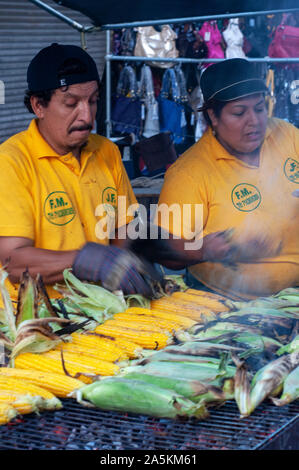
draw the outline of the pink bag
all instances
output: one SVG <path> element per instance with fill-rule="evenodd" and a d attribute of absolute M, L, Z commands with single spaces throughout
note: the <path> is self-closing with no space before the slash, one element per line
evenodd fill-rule
<path fill-rule="evenodd" d="M 205 21 L 201 28 L 199 33 L 202 37 L 206 43 L 208 48 L 208 53 L 207 58 L 224 58 L 224 51 L 222 47 L 223 40 L 222 35 L 218 28 L 217 22 L 214 20 L 210 21 Z"/>
<path fill-rule="evenodd" d="M 275 32 L 274 37 L 268 48 L 268 53 L 269 57 L 277 58 L 294 57 L 299 57 L 299 27 L 291 26 L 286 24 L 288 16 L 283 14 L 283 18 L 281 24 L 277 27 Z"/>

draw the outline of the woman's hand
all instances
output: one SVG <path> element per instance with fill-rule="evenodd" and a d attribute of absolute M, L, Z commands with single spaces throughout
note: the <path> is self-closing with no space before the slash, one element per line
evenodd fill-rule
<path fill-rule="evenodd" d="M 202 261 L 219 262 L 229 262 L 230 258 L 233 256 L 234 248 L 230 240 L 230 231 L 218 231 L 205 236 L 203 239 L 202 254 Z"/>

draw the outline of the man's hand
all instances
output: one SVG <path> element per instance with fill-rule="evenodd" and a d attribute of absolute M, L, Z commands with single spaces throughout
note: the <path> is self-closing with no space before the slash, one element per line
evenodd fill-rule
<path fill-rule="evenodd" d="M 75 276 L 82 280 L 97 282 L 101 282 L 102 286 L 112 291 L 117 290 L 121 290 L 126 294 L 140 294 L 151 298 L 153 293 L 151 285 L 151 281 L 161 281 L 162 277 L 149 262 L 143 260 L 128 250 L 125 250 L 115 246 L 107 246 L 96 243 L 87 243 L 79 252 L 73 264 L 73 272 Z"/>

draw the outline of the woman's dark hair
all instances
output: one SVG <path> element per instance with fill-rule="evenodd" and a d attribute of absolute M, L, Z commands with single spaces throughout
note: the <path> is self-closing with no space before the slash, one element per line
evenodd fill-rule
<path fill-rule="evenodd" d="M 65 60 L 58 72 L 58 77 L 63 77 L 74 74 L 80 74 L 86 72 L 86 65 L 78 59 L 74 58 L 74 59 L 70 58 L 70 59 Z M 38 92 L 33 92 L 29 90 L 25 90 L 24 103 L 29 112 L 34 114 L 30 101 L 31 96 L 35 96 L 38 98 L 40 103 L 43 107 L 47 107 L 55 91 L 56 90 L 46 90 Z M 67 86 L 63 88 L 67 91 Z"/>
<path fill-rule="evenodd" d="M 227 103 L 228 102 L 222 101 L 213 100 L 206 102 L 202 107 L 202 109 L 203 115 L 207 123 L 210 127 L 212 127 L 212 123 L 210 118 L 208 114 L 208 109 L 212 110 L 217 118 L 219 118 L 222 110 Z"/>

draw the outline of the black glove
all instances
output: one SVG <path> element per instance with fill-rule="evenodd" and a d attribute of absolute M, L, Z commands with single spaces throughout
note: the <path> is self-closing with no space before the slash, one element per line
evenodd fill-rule
<path fill-rule="evenodd" d="M 152 264 L 142 259 L 131 252 L 115 246 L 107 246 L 92 242 L 90 242 L 83 247 L 78 254 L 73 265 L 73 272 L 76 277 L 82 280 L 97 282 L 101 282 L 102 286 L 111 291 L 118 290 L 122 290 L 125 295 L 132 294 L 140 294 L 149 297 L 153 295 L 152 281 L 162 281 L 162 275 L 158 273 Z"/>

